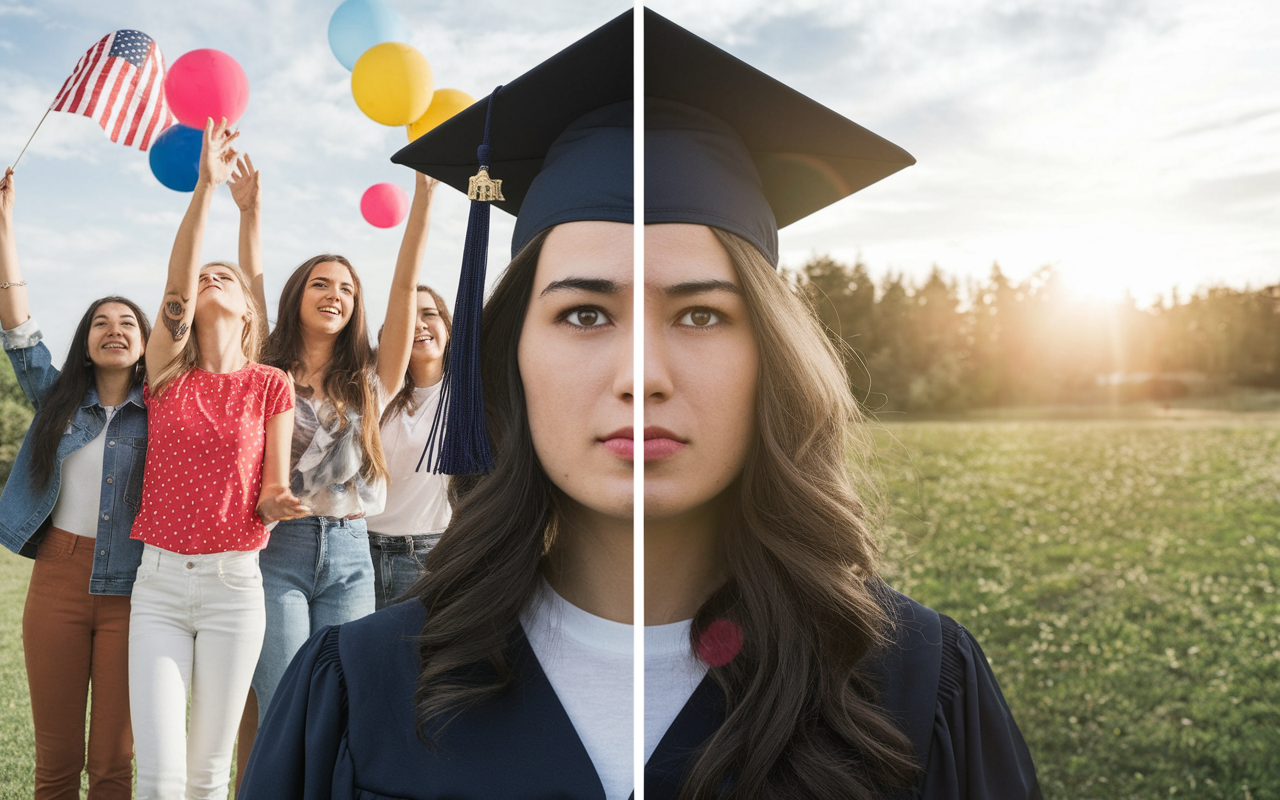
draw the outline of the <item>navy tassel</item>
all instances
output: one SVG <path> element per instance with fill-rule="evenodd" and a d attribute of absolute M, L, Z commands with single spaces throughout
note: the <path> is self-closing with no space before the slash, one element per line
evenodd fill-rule
<path fill-rule="evenodd" d="M 489 180 L 490 150 L 490 124 L 494 99 L 500 86 L 489 96 L 483 142 L 476 153 L 481 171 L 471 179 L 471 203 L 458 292 L 454 307 L 452 332 L 443 373 L 440 399 L 426 446 L 415 471 L 420 470 L 424 460 L 431 459 L 431 472 L 455 475 L 488 473 L 494 464 L 485 423 L 480 358 L 480 335 L 489 239 L 490 201 L 501 199 L 501 180 Z"/>

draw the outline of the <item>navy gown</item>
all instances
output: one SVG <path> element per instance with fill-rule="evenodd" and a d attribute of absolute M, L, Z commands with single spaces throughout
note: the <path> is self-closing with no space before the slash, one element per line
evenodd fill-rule
<path fill-rule="evenodd" d="M 526 798 L 604 800 L 603 789 L 588 755 L 527 642 L 522 639 L 515 661 L 518 677 L 510 691 L 456 717 L 434 748 L 426 748 L 416 736 L 413 703 L 418 657 L 414 640 L 425 620 L 425 608 L 409 600 L 353 622 L 319 631 L 298 654 L 285 674 L 254 746 L 239 796 L 243 800 L 466 800 L 470 798 Z M 954 621 L 898 594 L 897 642 L 877 664 L 883 703 L 925 758 L 918 786 L 898 796 L 926 800 L 1021 800 L 1041 797 L 1030 755 L 978 644 Z M 646 798 L 674 800 L 690 756 L 723 720 L 723 699 L 715 682 L 705 679 L 676 718 L 645 767 Z"/>

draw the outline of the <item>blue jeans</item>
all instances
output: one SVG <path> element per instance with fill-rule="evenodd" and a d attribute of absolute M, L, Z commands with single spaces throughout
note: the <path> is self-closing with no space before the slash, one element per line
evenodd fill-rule
<path fill-rule="evenodd" d="M 373 569 L 369 552 L 367 531 L 364 519 L 346 520 L 315 516 L 280 522 L 271 534 L 268 546 L 259 552 L 266 606 L 266 635 L 252 683 L 257 698 L 260 723 L 264 719 L 280 679 L 296 653 L 313 633 L 326 626 L 340 624 L 371 614 L 375 608 Z"/>
<path fill-rule="evenodd" d="M 420 534 L 408 536 L 392 536 L 370 533 L 369 538 L 369 548 L 374 568 L 376 604 L 377 609 L 381 609 L 398 601 L 422 575 L 426 556 L 439 540 L 441 533 Z"/>

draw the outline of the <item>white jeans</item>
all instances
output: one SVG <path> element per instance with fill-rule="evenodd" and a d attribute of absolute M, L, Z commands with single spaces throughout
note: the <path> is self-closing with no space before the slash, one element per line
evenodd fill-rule
<path fill-rule="evenodd" d="M 264 598 L 257 552 L 236 551 L 202 555 L 181 555 L 146 545 L 132 593 L 129 636 L 129 691 L 137 770 L 137 800 L 227 799 L 231 758 L 238 726 L 263 640 L 265 624 Z M 189 732 L 186 723 L 188 693 L 191 699 Z"/>

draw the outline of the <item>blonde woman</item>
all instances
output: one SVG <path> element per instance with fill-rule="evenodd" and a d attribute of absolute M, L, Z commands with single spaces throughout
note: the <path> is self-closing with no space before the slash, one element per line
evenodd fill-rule
<path fill-rule="evenodd" d="M 256 363 L 261 342 L 261 325 L 248 282 L 238 266 L 223 261 L 197 266 L 207 215 L 217 185 L 227 181 L 238 153 L 231 146 L 238 134 L 210 120 L 205 130 L 197 185 L 173 247 L 158 329 L 145 356 L 151 381 L 145 396 L 149 417 L 149 445 L 141 506 L 131 534 L 146 543 L 134 586 L 129 643 L 129 690 L 136 749 L 138 798 L 225 798 L 236 727 L 263 640 L 264 604 L 258 554 L 269 538 L 263 522 L 306 515 L 307 509 L 289 492 L 287 474 L 293 403 L 289 379 L 279 370 Z"/>

